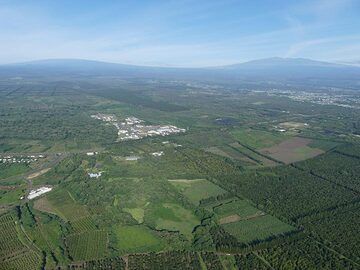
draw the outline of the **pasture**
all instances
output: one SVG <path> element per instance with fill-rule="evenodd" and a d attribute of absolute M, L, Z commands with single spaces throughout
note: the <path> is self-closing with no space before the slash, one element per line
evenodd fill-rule
<path fill-rule="evenodd" d="M 222 225 L 225 230 L 237 238 L 241 242 L 245 243 L 249 243 L 256 240 L 263 240 L 269 237 L 274 236 L 288 232 L 295 229 L 293 227 L 281 221 L 276 218 L 269 215 L 265 215 L 256 217 L 238 221 L 239 222 L 229 223 Z"/>
<path fill-rule="evenodd" d="M 226 193 L 226 191 L 216 185 L 205 179 L 176 179 L 172 180 L 168 180 L 171 184 L 175 186 L 189 201 L 195 205 L 198 205 L 200 200 L 208 198 L 213 196 L 215 197 L 222 194 Z"/>
<path fill-rule="evenodd" d="M 117 246 L 120 251 L 124 253 L 127 252 L 136 252 L 153 251 L 157 251 L 161 250 L 164 246 L 162 240 L 157 237 L 156 234 L 146 227 L 141 225 L 137 226 L 117 226 L 112 229 L 115 233 L 117 241 Z"/>
<path fill-rule="evenodd" d="M 235 129 L 231 131 L 231 135 L 238 141 L 239 141 L 243 144 L 255 149 L 259 149 L 273 146 L 287 139 L 289 137 L 279 133 L 275 133 L 267 131 L 262 130 L 250 129 Z"/>
<path fill-rule="evenodd" d="M 152 214 L 156 220 L 156 229 L 160 230 L 164 230 L 173 231 L 179 232 L 184 235 L 189 239 L 193 238 L 192 237 L 192 231 L 194 227 L 200 223 L 200 220 L 195 216 L 191 210 L 185 208 L 178 204 L 170 203 L 165 203 L 158 206 Z"/>

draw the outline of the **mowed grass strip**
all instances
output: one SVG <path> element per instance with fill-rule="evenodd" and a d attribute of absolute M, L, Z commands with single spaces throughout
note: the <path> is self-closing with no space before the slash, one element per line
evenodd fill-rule
<path fill-rule="evenodd" d="M 174 186 L 193 204 L 198 205 L 200 200 L 208 198 L 213 196 L 215 197 L 222 194 L 226 193 L 226 191 L 220 187 L 205 179 L 196 179 L 192 180 L 186 179 L 175 179 L 173 180 L 167 180 Z"/>
<path fill-rule="evenodd" d="M 138 225 L 134 226 L 118 226 L 113 229 L 116 235 L 117 241 L 117 245 L 120 251 L 125 253 L 126 252 L 136 252 L 155 251 L 159 251 L 163 249 L 164 245 L 161 239 L 158 238 L 151 230 L 144 226 Z"/>
<path fill-rule="evenodd" d="M 254 218 L 243 220 L 237 222 L 221 225 L 225 230 L 237 238 L 240 242 L 247 243 L 257 240 L 263 240 L 269 237 L 278 235 L 294 230 L 295 228 L 283 222 L 272 216 L 268 215 L 262 215 Z"/>
<path fill-rule="evenodd" d="M 87 260 L 91 260 L 101 258 L 106 256 L 107 250 L 107 245 L 108 239 L 106 231 L 98 230 L 94 231 L 88 231 L 74 234 L 67 236 L 66 240 L 69 251 L 72 258 L 76 261 Z"/>

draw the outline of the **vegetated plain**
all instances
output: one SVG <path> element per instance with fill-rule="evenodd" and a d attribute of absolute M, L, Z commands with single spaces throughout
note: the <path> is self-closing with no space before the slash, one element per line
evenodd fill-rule
<path fill-rule="evenodd" d="M 301 102 L 275 93 L 252 91 L 267 88 L 261 84 L 250 87 L 235 84 L 217 85 L 182 81 L 72 77 L 65 80 L 21 78 L 16 85 L 10 80 L 2 79 L 0 83 L 0 235 L 0 269 L 105 269 L 266 269 L 355 269 L 360 267 L 359 241 L 357 223 L 359 216 L 360 135 L 359 110 L 348 107 Z M 114 126 L 91 118 L 96 113 L 113 115 L 120 119 L 133 116 L 153 125 L 173 125 L 187 130 L 183 133 L 164 137 L 156 136 L 121 142 L 117 141 L 117 130 Z M 37 153 L 44 155 L 45 159 L 30 163 L 7 160 Z M 27 199 L 28 191 L 47 185 L 52 190 L 32 200 Z M 89 173 L 100 173 L 100 177 L 92 178 Z"/>

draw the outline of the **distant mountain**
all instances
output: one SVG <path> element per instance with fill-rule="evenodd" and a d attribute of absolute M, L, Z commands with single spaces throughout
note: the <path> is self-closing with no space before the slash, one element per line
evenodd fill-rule
<path fill-rule="evenodd" d="M 0 65 L 0 77 L 17 76 L 34 76 L 38 77 L 55 76 L 116 76 L 130 78 L 146 78 L 189 79 L 216 81 L 234 81 L 239 82 L 244 80 L 257 81 L 280 81 L 278 82 L 291 81 L 301 82 L 310 81 L 322 81 L 333 84 L 340 85 L 345 80 L 352 85 L 360 86 L 360 67 L 349 65 L 330 63 L 299 58 L 282 58 L 276 57 L 271 58 L 256 60 L 243 63 L 225 66 L 208 68 L 180 68 L 158 67 L 151 67 L 128 65 L 89 60 L 75 59 L 53 59 L 36 61 L 14 64 Z"/>
<path fill-rule="evenodd" d="M 224 71 L 235 75 L 247 77 L 272 78 L 285 79 L 317 78 L 327 78 L 331 79 L 338 78 L 343 78 L 354 79 L 360 75 L 360 68 L 348 65 L 339 64 L 317 61 L 300 58 L 282 58 L 276 57 L 274 58 L 270 58 L 251 61 L 239 64 L 225 66 L 220 68 Z"/>

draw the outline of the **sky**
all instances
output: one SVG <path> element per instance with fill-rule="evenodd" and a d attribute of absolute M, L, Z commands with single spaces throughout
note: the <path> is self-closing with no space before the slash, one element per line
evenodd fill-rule
<path fill-rule="evenodd" d="M 316 60 L 335 62 L 360 62 L 360 0 L 178 0 L 174 1 L 130 0 L 70 0 L 0 0 L 0 64 L 55 58 L 69 58 L 86 59 L 129 64 L 153 66 L 198 67 L 233 64 L 261 58 L 278 57 L 310 58 Z"/>

